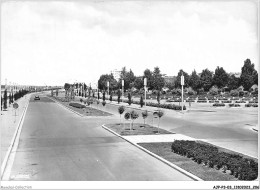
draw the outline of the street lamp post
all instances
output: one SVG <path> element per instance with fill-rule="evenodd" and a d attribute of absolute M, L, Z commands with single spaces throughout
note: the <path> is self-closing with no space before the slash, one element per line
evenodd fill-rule
<path fill-rule="evenodd" d="M 146 90 L 147 86 L 147 78 L 144 78 L 144 85 L 145 99 L 145 108 L 146 106 L 146 92 L 147 88 Z"/>
<path fill-rule="evenodd" d="M 107 81 L 108 94 L 108 99 L 109 97 L 109 81 Z"/>
<path fill-rule="evenodd" d="M 181 79 L 182 93 L 182 112 L 183 110 L 183 91 L 184 81 L 184 77 L 182 73 Z"/>
<path fill-rule="evenodd" d="M 122 80 L 122 101 L 123 103 L 124 90 L 124 80 Z"/>

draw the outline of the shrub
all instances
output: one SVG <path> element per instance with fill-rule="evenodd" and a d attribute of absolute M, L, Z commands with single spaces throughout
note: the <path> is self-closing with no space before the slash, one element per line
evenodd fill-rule
<path fill-rule="evenodd" d="M 142 112 L 142 116 L 144 120 L 144 127 L 145 125 L 145 120 L 148 116 L 148 111 L 146 110 Z"/>
<path fill-rule="evenodd" d="M 240 107 L 240 104 L 229 104 L 229 107 Z"/>
<path fill-rule="evenodd" d="M 214 103 L 213 106 L 218 107 L 224 107 L 226 105 L 223 103 Z"/>
<path fill-rule="evenodd" d="M 143 97 L 141 94 L 140 101 L 140 105 L 142 108 L 144 104 Z"/>
<path fill-rule="evenodd" d="M 86 108 L 86 106 L 75 102 L 71 103 L 69 103 L 69 107 L 70 106 L 82 109 L 82 108 Z"/>
<path fill-rule="evenodd" d="M 231 103 L 233 101 L 227 100 L 222 100 L 222 103 Z"/>
<path fill-rule="evenodd" d="M 199 164 L 203 162 L 206 165 L 211 168 L 215 168 L 219 170 L 219 169 L 223 168 L 223 172 L 226 172 L 227 169 L 231 171 L 231 175 L 233 175 L 241 180 L 253 180 L 257 179 L 258 175 L 258 163 L 252 159 L 244 158 L 241 156 L 236 154 L 232 154 L 224 152 L 220 152 L 217 147 L 210 145 L 198 143 L 194 141 L 175 140 L 172 144 L 171 147 L 172 152 L 190 158 Z"/>
<path fill-rule="evenodd" d="M 235 97 L 239 95 L 239 91 L 237 90 L 231 90 L 230 95 Z"/>
<path fill-rule="evenodd" d="M 207 103 L 207 101 L 205 100 L 198 100 L 197 103 Z"/>
<path fill-rule="evenodd" d="M 139 117 L 138 113 L 134 110 L 133 109 L 130 113 L 130 117 L 132 121 L 132 128 L 133 126 L 134 120 L 138 118 Z"/>
<path fill-rule="evenodd" d="M 123 106 L 119 106 L 118 109 L 118 111 L 120 115 L 120 125 L 121 123 L 121 116 L 125 110 L 125 107 Z"/>
<path fill-rule="evenodd" d="M 102 105 L 105 106 L 106 105 L 106 101 L 102 101 Z"/>
<path fill-rule="evenodd" d="M 258 104 L 254 103 L 249 103 L 244 105 L 246 106 L 244 107 L 258 107 Z"/>
<path fill-rule="evenodd" d="M 235 103 L 247 103 L 245 101 L 241 100 L 239 101 L 235 101 Z"/>
<path fill-rule="evenodd" d="M 218 88 L 214 86 L 209 90 L 209 94 L 213 96 L 217 95 L 218 93 Z"/>

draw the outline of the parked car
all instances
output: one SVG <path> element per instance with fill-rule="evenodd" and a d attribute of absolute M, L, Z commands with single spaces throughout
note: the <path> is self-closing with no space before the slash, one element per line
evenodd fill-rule
<path fill-rule="evenodd" d="M 35 96 L 34 99 L 35 100 L 40 100 L 40 97 L 39 96 Z"/>

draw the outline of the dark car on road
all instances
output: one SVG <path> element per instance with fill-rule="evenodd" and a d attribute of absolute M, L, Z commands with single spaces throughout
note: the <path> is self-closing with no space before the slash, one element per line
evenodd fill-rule
<path fill-rule="evenodd" d="M 35 100 L 40 100 L 40 97 L 39 96 L 35 96 L 34 99 Z"/>

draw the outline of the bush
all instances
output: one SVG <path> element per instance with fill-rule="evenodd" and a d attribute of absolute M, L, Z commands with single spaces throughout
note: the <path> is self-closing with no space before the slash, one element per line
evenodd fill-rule
<path fill-rule="evenodd" d="M 224 107 L 226 105 L 223 103 L 214 103 L 213 106 L 218 107 Z"/>
<path fill-rule="evenodd" d="M 209 90 L 209 94 L 213 96 L 217 95 L 218 93 L 218 88 L 214 86 Z"/>
<path fill-rule="evenodd" d="M 231 90 L 230 95 L 235 97 L 239 95 L 239 91 L 237 90 Z"/>
<path fill-rule="evenodd" d="M 86 108 L 86 106 L 78 103 L 72 102 L 74 103 L 69 103 L 69 107 L 70 106 L 82 109 L 82 108 Z"/>
<path fill-rule="evenodd" d="M 258 107 L 258 104 L 254 103 L 249 103 L 244 105 L 246 106 L 244 107 Z"/>
<path fill-rule="evenodd" d="M 227 100 L 222 100 L 222 103 L 231 103 L 233 101 Z"/>
<path fill-rule="evenodd" d="M 207 100 L 198 100 L 197 103 L 207 103 Z"/>
<path fill-rule="evenodd" d="M 229 104 L 229 107 L 240 107 L 240 104 Z"/>
<path fill-rule="evenodd" d="M 235 103 L 246 103 L 246 102 L 242 100 L 240 101 L 235 101 Z"/>
<path fill-rule="evenodd" d="M 218 169 L 223 168 L 223 172 L 225 173 L 227 169 L 231 171 L 231 175 L 233 175 L 241 180 L 253 180 L 257 179 L 258 175 L 258 163 L 252 159 L 244 158 L 241 156 L 236 154 L 232 154 L 224 152 L 220 152 L 217 147 L 210 145 L 198 143 L 194 141 L 175 140 L 172 144 L 171 148 L 172 152 L 190 158 L 199 164 L 203 163 L 209 167 Z"/>

